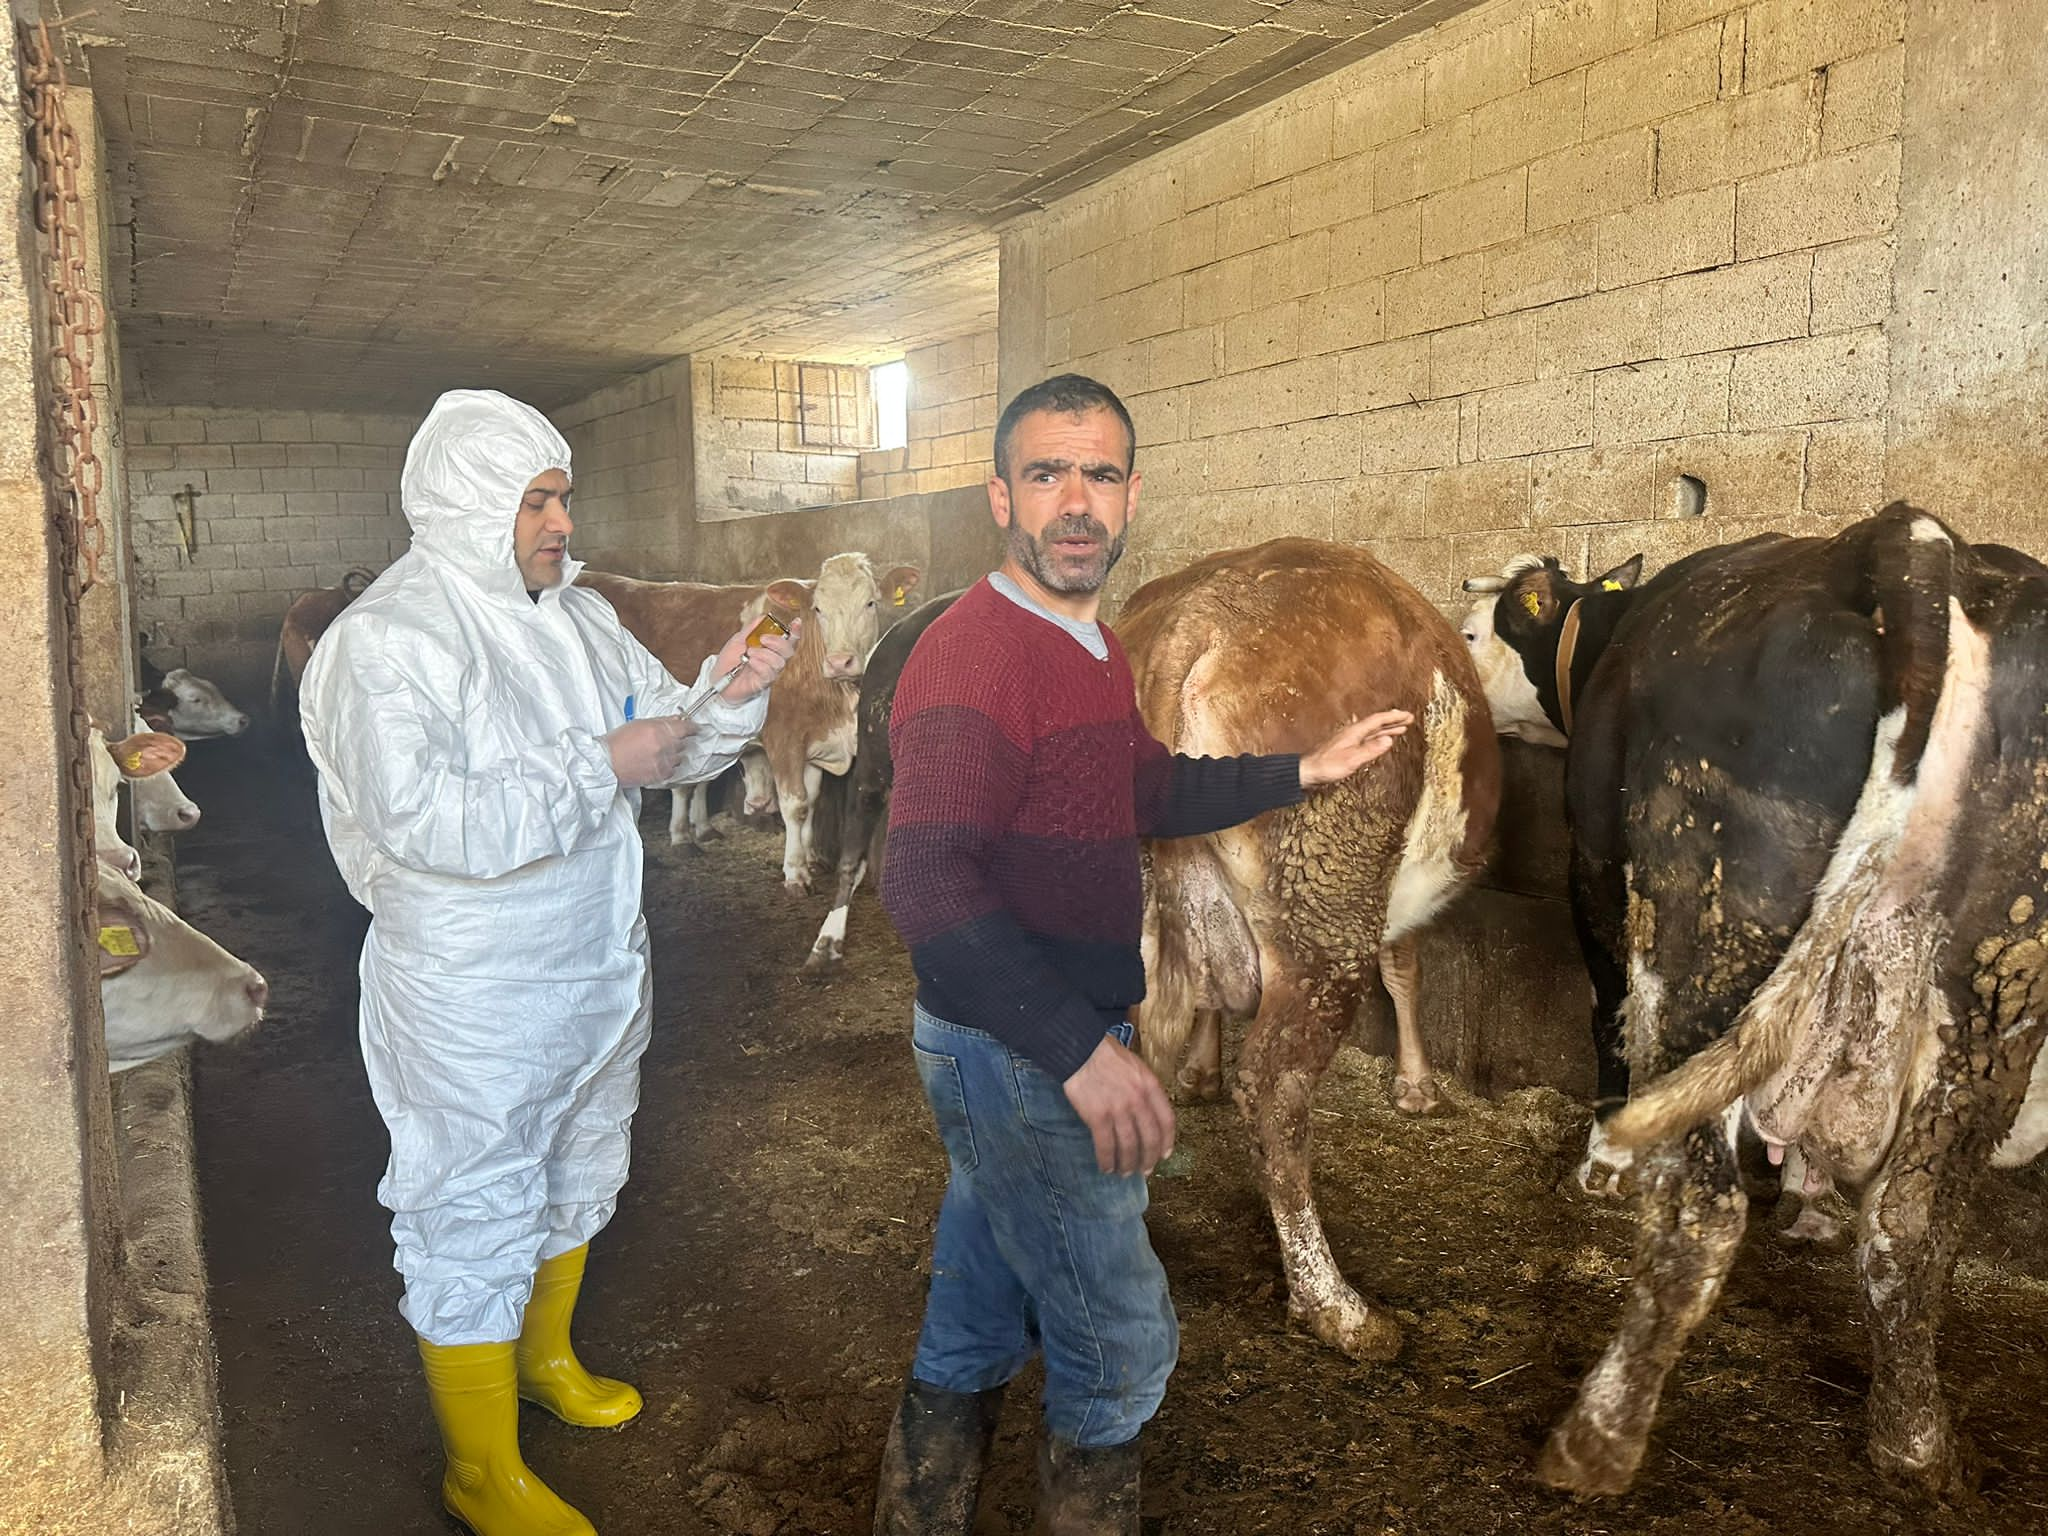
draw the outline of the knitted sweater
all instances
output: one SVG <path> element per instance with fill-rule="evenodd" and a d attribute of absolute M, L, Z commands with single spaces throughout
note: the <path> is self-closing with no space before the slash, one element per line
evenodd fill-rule
<path fill-rule="evenodd" d="M 1186 836 L 1221 829 L 1301 798 L 1296 755 L 1193 758 L 1171 754 L 1149 733 L 1138 711 L 1129 662 L 1107 626 L 1108 658 L 1099 662 L 1057 625 L 1000 595 L 984 579 L 960 598 L 919 640 L 903 670 L 890 722 L 894 778 L 881 898 L 911 953 L 921 1005 L 938 1018 L 991 1033 L 1063 1082 L 1146 992 L 1139 945 L 1143 901 L 1137 838 Z"/>

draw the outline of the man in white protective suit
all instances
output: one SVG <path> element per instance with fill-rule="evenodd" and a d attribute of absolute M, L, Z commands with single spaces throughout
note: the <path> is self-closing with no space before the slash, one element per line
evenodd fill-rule
<path fill-rule="evenodd" d="M 568 1332 L 589 1241 L 609 1220 L 628 1170 L 629 1132 L 651 1017 L 637 790 L 712 778 L 760 731 L 770 684 L 795 647 L 781 635 L 750 649 L 737 633 L 686 688 L 626 632 L 605 600 L 572 584 L 569 445 L 540 412 L 493 391 L 453 391 L 439 398 L 407 449 L 401 488 L 413 544 L 323 635 L 304 678 L 300 709 L 328 838 L 352 894 L 373 914 L 361 957 L 361 1042 L 371 1088 L 392 1140 L 379 1198 L 392 1212 L 405 1319 L 415 1328 L 447 1459 L 443 1503 L 479 1536 L 567 1536 L 595 1529 L 526 1467 L 517 1448 L 517 1399 L 525 1397 L 575 1426 L 615 1427 L 640 1412 L 638 1391 L 584 1371 Z M 678 715 L 742 663 L 745 668 L 689 721 Z"/>

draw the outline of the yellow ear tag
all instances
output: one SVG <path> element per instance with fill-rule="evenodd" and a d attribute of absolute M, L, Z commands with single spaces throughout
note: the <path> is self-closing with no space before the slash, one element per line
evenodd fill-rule
<path fill-rule="evenodd" d="M 907 593 L 906 588 L 899 586 L 893 590 L 892 606 L 904 606 Z"/>
<path fill-rule="evenodd" d="M 137 956 L 141 953 L 131 927 L 121 926 L 103 926 L 98 931 L 97 941 L 100 948 L 108 954 L 122 957 Z"/>
<path fill-rule="evenodd" d="M 140 751 L 127 753 L 121 760 L 121 765 L 125 771 L 131 774 L 139 774 L 143 765 L 143 759 Z"/>
<path fill-rule="evenodd" d="M 1611 579 L 1603 580 L 1602 589 L 1606 591 L 1617 592 L 1624 590 L 1622 584 L 1617 581 Z"/>
<path fill-rule="evenodd" d="M 1522 606 L 1532 618 L 1539 616 L 1541 608 L 1541 600 L 1538 594 L 1534 592 L 1524 592 L 1521 597 Z"/>

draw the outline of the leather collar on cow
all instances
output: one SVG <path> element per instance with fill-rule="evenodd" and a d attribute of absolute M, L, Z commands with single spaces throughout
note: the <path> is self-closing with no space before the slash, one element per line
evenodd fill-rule
<path fill-rule="evenodd" d="M 1555 660 L 1554 675 L 1559 714 L 1558 727 L 1568 739 L 1573 728 L 1573 691 L 1572 668 L 1580 633 L 1581 610 L 1584 602 L 1583 598 L 1574 601 L 1567 612 L 1562 626 Z"/>

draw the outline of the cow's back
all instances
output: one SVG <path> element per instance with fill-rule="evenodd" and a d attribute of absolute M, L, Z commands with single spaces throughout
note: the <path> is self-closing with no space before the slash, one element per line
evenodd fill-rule
<path fill-rule="evenodd" d="M 578 575 L 576 584 L 594 591 L 611 603 L 623 626 L 677 678 L 686 683 L 694 679 L 705 658 L 715 654 L 740 625 L 743 610 L 765 590 L 763 584 L 712 584 L 693 582 L 652 582 L 587 570 Z"/>

